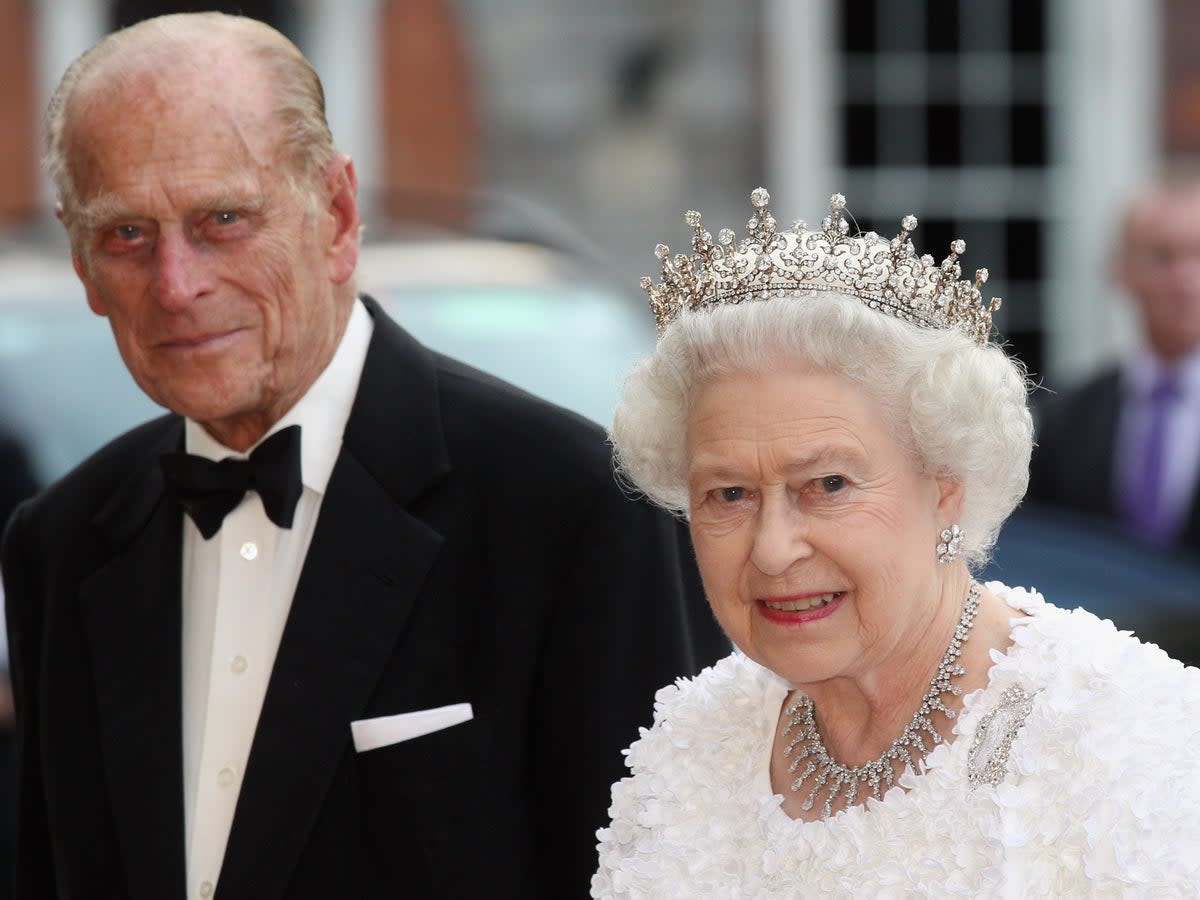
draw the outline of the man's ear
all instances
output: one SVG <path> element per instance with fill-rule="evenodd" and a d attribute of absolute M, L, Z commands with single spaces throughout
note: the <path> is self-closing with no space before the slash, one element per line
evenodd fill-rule
<path fill-rule="evenodd" d="M 361 223 L 357 202 L 357 177 L 352 159 L 347 154 L 338 154 L 325 168 L 323 176 L 328 204 L 327 212 L 332 217 L 333 227 L 327 251 L 330 280 L 336 284 L 343 284 L 351 278 L 357 264 L 360 243 Z"/>

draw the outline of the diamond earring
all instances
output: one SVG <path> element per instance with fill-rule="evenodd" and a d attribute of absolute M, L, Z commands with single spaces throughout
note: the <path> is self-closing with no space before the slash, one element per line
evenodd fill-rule
<path fill-rule="evenodd" d="M 940 541 L 937 545 L 936 550 L 938 562 L 944 564 L 952 563 L 960 555 L 963 532 L 957 524 L 953 524 L 940 532 Z"/>

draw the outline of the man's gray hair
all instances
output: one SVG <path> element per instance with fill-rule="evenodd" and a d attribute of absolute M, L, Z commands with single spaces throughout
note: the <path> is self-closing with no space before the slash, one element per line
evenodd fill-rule
<path fill-rule="evenodd" d="M 73 232 L 73 216 L 79 204 L 67 147 L 68 118 L 76 91 L 92 75 L 111 65 L 111 72 L 104 73 L 119 84 L 123 74 L 146 58 L 147 52 L 155 53 L 154 59 L 188 59 L 188 53 L 206 34 L 226 48 L 232 40 L 263 65 L 263 75 L 273 84 L 276 95 L 275 114 L 282 127 L 281 149 L 284 155 L 284 175 L 298 188 L 311 187 L 326 164 L 335 157 L 336 151 L 326 118 L 324 92 L 318 75 L 294 44 L 270 26 L 250 18 L 211 12 L 170 15 L 149 19 L 106 36 L 81 55 L 67 69 L 46 109 L 44 167 L 55 185 L 68 229 Z"/>

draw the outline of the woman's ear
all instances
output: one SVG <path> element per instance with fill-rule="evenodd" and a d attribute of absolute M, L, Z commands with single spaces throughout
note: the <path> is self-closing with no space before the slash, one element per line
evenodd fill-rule
<path fill-rule="evenodd" d="M 958 523 L 960 519 L 965 490 L 962 480 L 956 476 L 939 476 L 935 478 L 938 489 L 938 502 L 937 509 L 939 521 L 948 524 Z"/>

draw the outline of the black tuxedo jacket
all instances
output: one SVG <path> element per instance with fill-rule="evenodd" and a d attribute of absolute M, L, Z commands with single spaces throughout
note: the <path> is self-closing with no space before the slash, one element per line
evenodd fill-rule
<path fill-rule="evenodd" d="M 702 600 L 691 559 L 675 522 L 617 490 L 602 432 L 593 425 L 422 347 L 367 300 L 376 324 L 362 380 L 297 589 L 259 718 L 216 893 L 217 900 L 585 896 L 594 862 L 594 830 L 606 823 L 610 784 L 624 772 L 620 751 L 651 718 L 654 689 L 728 650 Z M 17 882 L 20 898 L 196 898 L 198 885 L 185 885 L 181 723 L 181 508 L 164 495 L 158 457 L 182 446 L 182 419 L 167 415 L 125 434 L 19 510 L 5 536 L 3 560 L 17 704 L 20 773 Z M 474 705 L 473 721 L 392 746 L 356 754 L 350 722 L 465 701 Z"/>
<path fill-rule="evenodd" d="M 1032 458 L 1030 483 L 1027 499 L 1036 503 L 1064 508 L 1110 521 L 1119 521 L 1121 516 L 1115 478 L 1115 450 L 1121 403 L 1121 377 L 1118 369 L 1112 368 L 1101 373 L 1074 390 L 1055 398 L 1039 411 L 1036 448 Z M 1193 495 L 1176 543 L 1183 549 L 1200 552 L 1200 505 Z"/>

